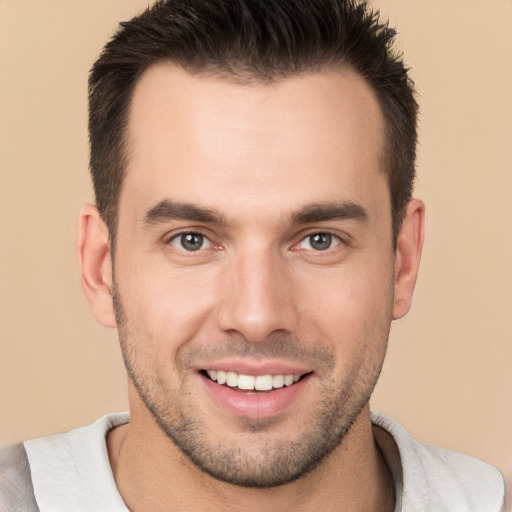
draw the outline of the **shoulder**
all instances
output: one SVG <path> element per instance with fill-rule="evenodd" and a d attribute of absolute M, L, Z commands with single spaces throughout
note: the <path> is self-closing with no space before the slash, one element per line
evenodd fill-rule
<path fill-rule="evenodd" d="M 27 441 L 24 444 L 32 468 L 40 459 L 44 459 L 45 465 L 50 466 L 58 463 L 65 464 L 72 464 L 80 459 L 80 455 L 85 455 L 88 459 L 93 451 L 99 451 L 102 459 L 106 452 L 106 436 L 109 430 L 116 427 L 129 422 L 129 413 L 112 413 L 104 416 L 89 425 L 77 428 L 65 433 L 42 437 Z"/>
<path fill-rule="evenodd" d="M 78 428 L 69 432 L 31 440 L 24 443 L 27 454 L 36 501 L 41 511 L 62 512 L 72 510 L 92 510 L 127 511 L 118 493 L 110 465 L 106 443 L 106 436 L 109 430 L 129 421 L 128 413 L 106 415 L 90 425 Z"/>
<path fill-rule="evenodd" d="M 402 498 L 404 502 L 412 505 L 404 510 L 422 510 L 418 506 L 429 507 L 424 509 L 438 512 L 445 510 L 498 512 L 502 509 L 505 491 L 503 478 L 500 472 L 492 466 L 475 458 L 427 444 L 415 441 L 406 429 L 394 420 L 384 415 L 372 413 L 372 422 L 390 435 L 396 444 L 402 475 Z"/>
<path fill-rule="evenodd" d="M 35 500 L 31 476 L 30 468 L 26 452 L 23 445 L 19 444 L 0 450 L 0 510 L 7 512 L 37 512 L 38 508 Z"/>

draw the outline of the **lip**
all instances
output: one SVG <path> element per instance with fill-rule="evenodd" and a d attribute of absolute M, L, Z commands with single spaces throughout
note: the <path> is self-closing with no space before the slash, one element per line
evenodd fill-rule
<path fill-rule="evenodd" d="M 240 374 L 250 375 L 281 374 L 308 374 L 292 385 L 267 391 L 241 392 L 226 385 L 220 385 L 198 371 L 198 375 L 203 383 L 207 394 L 215 405 L 232 415 L 252 419 L 265 419 L 283 413 L 292 406 L 305 391 L 311 379 L 312 374 L 293 366 L 277 363 L 260 365 L 256 367 L 252 364 L 219 364 L 206 365 L 208 370 L 215 370 L 234 371 Z"/>
<path fill-rule="evenodd" d="M 287 375 L 292 374 L 296 375 L 299 374 L 301 375 L 312 372 L 312 368 L 308 368 L 280 362 L 249 361 L 244 358 L 239 360 L 231 360 L 223 362 L 205 363 L 205 365 L 196 368 L 196 371 L 206 370 L 223 371 L 229 371 L 241 374 L 254 376 L 261 375 L 273 375 L 280 374 Z"/>

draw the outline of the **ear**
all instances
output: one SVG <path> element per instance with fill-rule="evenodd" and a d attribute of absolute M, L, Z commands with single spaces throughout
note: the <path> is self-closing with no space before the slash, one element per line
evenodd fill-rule
<path fill-rule="evenodd" d="M 77 254 L 81 271 L 81 285 L 86 297 L 91 305 L 94 316 L 101 325 L 111 328 L 117 327 L 115 317 L 111 290 L 113 282 L 109 230 L 95 205 L 87 204 L 81 210 L 79 216 L 79 225 L 77 245 Z"/>
<path fill-rule="evenodd" d="M 425 230 L 424 226 L 425 210 L 424 203 L 418 199 L 412 199 L 407 205 L 405 217 L 398 235 L 395 262 L 395 275 L 394 294 L 393 317 L 394 320 L 401 318 L 407 314 L 410 308 L 414 289 L 418 273 L 422 250 Z"/>

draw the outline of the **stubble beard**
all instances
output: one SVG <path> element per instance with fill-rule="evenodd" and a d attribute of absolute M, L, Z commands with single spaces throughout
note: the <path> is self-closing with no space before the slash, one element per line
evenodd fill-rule
<path fill-rule="evenodd" d="M 296 440 L 274 439 L 271 433 L 275 418 L 254 420 L 243 418 L 237 426 L 239 432 L 231 444 L 225 439 L 216 442 L 207 421 L 194 407 L 194 397 L 182 386 L 171 395 L 166 395 L 162 380 L 158 378 L 152 368 L 145 367 L 140 357 L 143 351 L 132 335 L 119 296 L 114 290 L 113 295 L 122 353 L 128 375 L 140 398 L 166 436 L 198 469 L 218 480 L 239 486 L 255 488 L 269 488 L 288 484 L 304 476 L 315 468 L 337 447 L 341 444 L 355 421 L 368 402 L 375 386 L 382 367 L 389 329 L 384 333 L 385 339 L 377 341 L 383 347 L 383 352 L 370 368 L 362 368 L 364 360 L 350 368 L 342 382 L 333 382 L 326 378 L 318 394 L 323 398 L 309 414 L 310 418 Z M 245 341 L 228 339 L 224 350 L 233 355 L 253 355 L 258 351 L 259 357 L 278 354 L 291 359 L 297 359 L 297 352 L 304 361 L 305 354 L 323 367 L 327 374 L 334 372 L 335 357 L 325 349 L 307 351 L 294 348 L 298 343 L 289 340 L 277 339 L 263 349 Z"/>

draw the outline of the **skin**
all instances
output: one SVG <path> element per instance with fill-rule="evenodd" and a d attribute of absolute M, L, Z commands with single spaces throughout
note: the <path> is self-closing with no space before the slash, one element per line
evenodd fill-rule
<path fill-rule="evenodd" d="M 419 199 L 410 201 L 395 252 L 392 244 L 389 190 L 383 165 L 384 123 L 375 95 L 360 77 L 349 69 L 294 77 L 271 84 L 245 85 L 219 78 L 192 76 L 167 62 L 152 67 L 141 77 L 132 101 L 128 137 L 128 167 L 120 198 L 114 280 L 108 230 L 92 204 L 82 209 L 78 250 L 82 266 L 82 285 L 100 324 L 118 329 L 129 376 L 130 424 L 113 430 L 108 437 L 109 454 L 119 490 L 131 510 L 203 510 L 346 510 L 392 510 L 394 501 L 391 477 L 373 441 L 368 400 L 383 363 L 391 321 L 405 315 L 409 309 L 421 254 L 424 208 Z M 264 406 L 247 414 L 227 408 L 201 370 L 226 366 L 264 374 L 269 367 L 292 368 L 308 377 L 299 382 L 293 397 L 274 411 Z M 186 251 L 181 235 L 192 231 L 204 237 L 198 251 Z M 318 250 L 310 236 L 328 233 L 332 238 L 327 250 Z M 321 455 L 314 465 L 305 458 L 305 445 Z M 301 463 L 314 469 L 300 472 Z M 285 452 L 287 464 L 277 464 Z M 111 293 L 115 281 L 115 304 Z"/>

